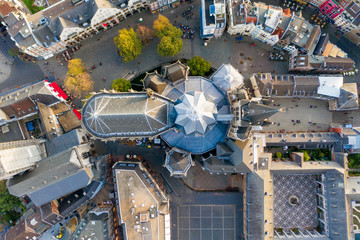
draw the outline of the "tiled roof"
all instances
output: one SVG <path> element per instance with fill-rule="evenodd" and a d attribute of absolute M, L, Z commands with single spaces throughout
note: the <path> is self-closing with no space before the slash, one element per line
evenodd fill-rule
<path fill-rule="evenodd" d="M 145 88 L 150 88 L 156 92 L 160 94 L 163 92 L 167 85 L 167 84 L 164 80 L 157 72 L 152 72 L 154 73 L 146 73 L 146 75 L 144 79 L 143 78 L 143 83 Z"/>
<path fill-rule="evenodd" d="M 19 223 L 12 227 L 6 234 L 6 240 L 17 240 L 32 239 L 36 239 L 41 236 L 39 235 L 41 234 L 35 233 L 28 228 L 27 226 L 26 219 L 22 219 Z"/>
<path fill-rule="evenodd" d="M 247 17 L 246 22 L 246 24 L 248 24 L 252 23 L 256 25 L 257 21 L 257 18 L 255 17 Z"/>
<path fill-rule="evenodd" d="M 175 63 L 165 66 L 163 70 L 164 74 L 163 74 L 165 78 L 166 78 L 172 82 L 183 79 L 187 77 L 189 68 L 183 64 L 179 61 L 175 62 Z"/>
<path fill-rule="evenodd" d="M 2 107 L 1 108 L 6 114 L 8 117 L 15 116 L 16 118 L 20 118 L 27 115 L 32 113 L 37 112 L 36 106 L 34 102 L 28 97 L 25 98 L 10 105 Z"/>
<path fill-rule="evenodd" d="M 0 16 L 4 17 L 8 15 L 9 15 L 9 13 L 13 11 L 13 8 L 8 4 L 9 3 L 2 0 L 0 0 Z"/>
<path fill-rule="evenodd" d="M 285 10 L 284 8 L 282 13 L 284 16 L 291 17 L 292 15 L 290 8 L 286 8 Z"/>
<path fill-rule="evenodd" d="M 320 28 L 317 24 L 313 29 L 308 40 L 307 41 L 304 47 L 304 49 L 310 50 L 314 44 L 316 40 L 319 36 L 321 32 Z"/>

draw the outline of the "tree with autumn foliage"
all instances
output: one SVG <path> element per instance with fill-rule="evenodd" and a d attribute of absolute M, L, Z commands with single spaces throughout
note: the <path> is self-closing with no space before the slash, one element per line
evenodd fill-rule
<path fill-rule="evenodd" d="M 152 30 L 151 30 L 147 27 L 142 25 L 138 25 L 136 31 L 136 33 L 140 39 L 143 45 L 149 45 L 152 39 Z"/>
<path fill-rule="evenodd" d="M 172 25 L 168 18 L 165 17 L 161 15 L 159 15 L 157 19 L 154 22 L 153 27 L 155 31 L 156 35 L 160 40 L 160 42 L 157 49 L 159 54 L 162 56 L 173 56 L 179 53 L 181 50 L 183 46 L 183 40 L 181 39 L 182 33 L 182 31 L 178 28 Z"/>
<path fill-rule="evenodd" d="M 64 83 L 65 90 L 72 95 L 77 98 L 82 97 L 84 93 L 86 93 L 92 90 L 94 84 L 81 59 L 77 58 L 68 61 L 68 70 Z"/>
<path fill-rule="evenodd" d="M 176 38 L 168 36 L 164 36 L 160 41 L 157 48 L 158 53 L 162 56 L 174 56 L 180 52 L 183 46 L 183 42 L 181 38 Z"/>
<path fill-rule="evenodd" d="M 124 28 L 124 29 L 119 30 L 119 35 L 114 38 L 114 42 L 117 47 L 119 50 L 119 55 L 123 57 L 123 61 L 125 62 L 129 62 L 137 58 L 141 53 L 142 47 L 143 49 L 143 44 L 138 36 L 135 32 L 133 28 L 128 29 Z"/>

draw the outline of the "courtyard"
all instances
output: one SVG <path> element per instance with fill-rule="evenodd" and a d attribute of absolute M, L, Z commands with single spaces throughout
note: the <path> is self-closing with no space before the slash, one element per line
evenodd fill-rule
<path fill-rule="evenodd" d="M 274 227 L 277 228 L 288 229 L 297 228 L 304 229 L 315 228 L 317 225 L 317 216 L 316 185 L 315 177 L 312 175 L 274 175 Z"/>
<path fill-rule="evenodd" d="M 352 207 L 353 224 L 353 227 L 354 233 L 360 233 L 360 202 L 353 202 Z"/>

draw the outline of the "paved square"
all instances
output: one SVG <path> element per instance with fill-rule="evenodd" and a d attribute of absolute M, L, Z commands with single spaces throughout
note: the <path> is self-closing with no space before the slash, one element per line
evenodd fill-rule
<path fill-rule="evenodd" d="M 316 207 L 317 209 L 316 192 L 316 183 L 314 175 L 274 175 L 274 228 L 315 228 L 317 225 L 317 214 Z M 293 197 L 297 198 L 297 203 L 290 204 L 289 199 Z"/>
<path fill-rule="evenodd" d="M 235 224 L 235 205 L 183 205 L 178 207 L 178 239 L 181 240 L 235 240 L 236 229 Z"/>
<path fill-rule="evenodd" d="M 275 124 L 265 126 L 263 127 L 264 131 L 269 132 L 278 131 L 283 129 L 286 131 L 328 131 L 330 125 L 333 121 L 332 112 L 328 112 L 327 101 L 315 99 L 291 99 L 287 98 L 281 99 L 274 99 L 274 101 L 271 105 L 272 107 L 289 109 L 284 112 L 278 112 L 273 115 L 268 119 Z M 297 119 L 301 123 L 296 123 Z"/>

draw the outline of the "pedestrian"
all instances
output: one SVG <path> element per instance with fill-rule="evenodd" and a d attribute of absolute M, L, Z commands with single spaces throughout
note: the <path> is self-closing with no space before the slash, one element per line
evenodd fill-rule
<path fill-rule="evenodd" d="M 99 62 L 99 66 L 102 66 L 102 62 Z"/>

